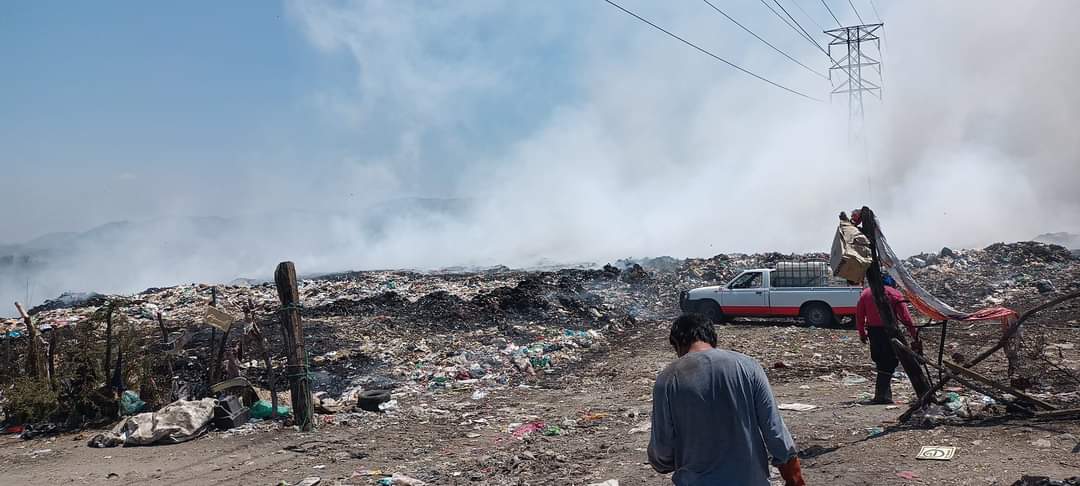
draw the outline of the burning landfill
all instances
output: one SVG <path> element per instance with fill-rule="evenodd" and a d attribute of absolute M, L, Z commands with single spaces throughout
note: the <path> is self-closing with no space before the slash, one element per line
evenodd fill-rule
<path fill-rule="evenodd" d="M 718 255 L 707 259 L 656 258 L 618 261 L 601 267 L 527 271 L 504 268 L 448 272 L 366 271 L 305 278 L 297 282 L 298 304 L 284 305 L 275 282 L 157 287 L 135 295 L 66 294 L 28 311 L 28 318 L 2 321 L 0 380 L 5 423 L 3 483 L 142 481 L 317 484 L 660 484 L 665 480 L 642 465 L 648 440 L 651 387 L 657 372 L 674 357 L 667 344 L 667 326 L 677 314 L 681 290 L 725 283 L 747 268 L 774 268 L 779 262 L 829 260 L 829 254 L 789 254 Z M 974 371 L 1014 387 L 1015 394 L 985 385 L 939 370 L 923 366 L 934 383 L 949 375 L 936 399 L 900 423 L 896 417 L 918 398 L 902 370 L 893 379 L 898 406 L 865 407 L 874 370 L 849 323 L 813 328 L 794 318 L 744 318 L 716 327 L 722 346 L 746 353 L 763 364 L 781 402 L 799 446 L 805 473 L 812 483 L 877 484 L 975 484 L 1078 484 L 1021 476 L 1022 472 L 1062 478 L 1080 471 L 1076 422 L 1050 420 L 1080 406 L 1080 302 L 1072 299 L 1033 315 L 1023 326 L 1017 364 L 995 353 Z M 931 293 L 964 310 L 996 305 L 1022 310 L 1080 289 L 1080 260 L 1063 247 L 1027 242 L 912 256 L 902 264 Z M 943 328 L 916 314 L 928 363 L 967 362 L 1002 336 L 1003 328 L 991 322 L 954 322 Z M 959 448 L 949 467 L 916 458 L 920 445 Z M 307 381 L 315 417 L 306 419 L 289 385 Z M 183 443 L 164 448 L 168 458 L 155 465 L 155 447 L 92 452 L 98 447 Z M 307 363 L 293 362 L 295 340 L 301 341 Z M 300 316 L 299 336 L 287 328 L 292 310 Z M 1024 408 L 1031 401 L 1047 403 L 1056 413 Z"/>

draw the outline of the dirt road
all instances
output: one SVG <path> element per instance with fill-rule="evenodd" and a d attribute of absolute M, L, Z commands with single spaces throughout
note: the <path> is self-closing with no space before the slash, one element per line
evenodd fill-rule
<path fill-rule="evenodd" d="M 617 478 L 622 485 L 670 485 L 669 477 L 657 474 L 645 463 L 651 387 L 657 372 L 674 357 L 666 343 L 666 322 L 648 322 L 611 340 L 609 348 L 591 351 L 583 363 L 529 379 L 524 386 L 496 390 L 477 400 L 469 389 L 397 397 L 399 409 L 388 414 L 354 413 L 320 416 L 323 422 L 317 433 L 301 434 L 290 429 L 254 430 L 244 433 L 216 432 L 182 445 L 130 448 L 94 449 L 85 445 L 93 431 L 25 441 L 12 437 L 0 438 L 0 484 L 218 484 L 271 485 L 317 475 L 326 484 L 375 484 L 381 473 L 400 473 L 436 484 L 541 484 L 582 485 Z M 855 404 L 872 383 L 843 385 L 840 371 L 871 377 L 870 363 L 852 330 L 803 328 L 786 325 L 736 325 L 718 327 L 722 346 L 747 353 L 766 364 L 779 403 L 807 403 L 818 407 L 808 412 L 782 412 L 804 455 L 804 472 L 809 484 L 856 485 L 946 484 L 951 485 L 1010 485 L 1024 473 L 1064 477 L 1080 474 L 1080 424 L 1075 422 L 983 424 L 979 426 L 941 426 L 931 429 L 890 429 L 901 409 Z M 914 459 L 921 445 L 957 446 L 957 456 L 951 461 L 924 461 Z M 550 436 L 539 430 L 518 439 L 510 432 L 518 426 L 542 420 Z M 898 381 L 896 391 L 900 399 L 910 398 L 910 388 Z M 875 427 L 883 427 L 885 432 L 870 438 Z"/>

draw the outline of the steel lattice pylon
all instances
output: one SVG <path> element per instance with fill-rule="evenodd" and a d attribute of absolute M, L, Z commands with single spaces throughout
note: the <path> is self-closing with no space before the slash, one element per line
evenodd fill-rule
<path fill-rule="evenodd" d="M 863 92 L 882 98 L 882 76 L 880 56 L 880 38 L 877 32 L 884 27 L 882 23 L 843 27 L 824 31 L 832 39 L 828 45 L 828 53 L 832 64 L 829 70 L 830 81 L 834 81 L 833 72 L 838 69 L 844 75 L 841 82 L 834 85 L 829 97 L 839 94 L 848 94 L 849 128 L 855 126 L 852 122 L 858 119 L 860 126 L 864 117 Z M 877 59 L 864 52 L 863 43 L 872 41 L 877 52 Z M 833 46 L 843 46 L 847 49 L 843 57 L 837 60 L 833 55 Z M 871 73 L 876 72 L 877 79 L 876 83 L 864 77 L 863 68 L 869 68 Z"/>

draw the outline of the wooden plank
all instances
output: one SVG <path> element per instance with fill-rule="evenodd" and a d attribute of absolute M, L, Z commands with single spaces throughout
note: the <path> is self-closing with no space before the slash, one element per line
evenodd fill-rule
<path fill-rule="evenodd" d="M 997 382 L 978 373 L 946 359 L 942 362 L 949 370 L 966 377 L 983 383 L 987 385 L 1001 390 L 1039 406 L 1048 410 L 1057 410 L 1055 406 L 1012 387 Z"/>
<path fill-rule="evenodd" d="M 294 264 L 290 262 L 281 262 L 275 272 L 275 281 L 282 307 L 281 312 L 286 339 L 288 374 L 291 384 L 291 395 L 296 422 L 302 431 L 311 431 L 314 427 L 314 409 L 306 362 L 306 355 L 299 303 L 298 289 Z"/>
<path fill-rule="evenodd" d="M 204 315 L 206 324 L 207 324 L 219 330 L 224 331 L 236 321 L 237 319 L 230 314 L 211 306 L 205 307 Z"/>
<path fill-rule="evenodd" d="M 1066 418 L 1076 416 L 1080 416 L 1080 408 L 1073 408 L 1071 409 L 1063 409 L 1048 411 L 1040 411 L 1035 413 L 1036 418 L 1044 418 L 1048 419 L 1059 418 Z"/>

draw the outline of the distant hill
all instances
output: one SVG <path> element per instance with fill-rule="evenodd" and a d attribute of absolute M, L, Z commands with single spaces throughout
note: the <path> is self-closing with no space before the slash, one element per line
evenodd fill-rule
<path fill-rule="evenodd" d="M 1038 235 L 1034 240 L 1035 241 L 1060 245 L 1075 251 L 1080 249 L 1080 234 L 1064 232 L 1058 232 L 1054 233 L 1047 233 Z"/>

